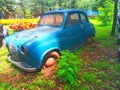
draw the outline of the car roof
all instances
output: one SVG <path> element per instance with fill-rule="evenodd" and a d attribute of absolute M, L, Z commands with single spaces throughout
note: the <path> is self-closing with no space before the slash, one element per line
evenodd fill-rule
<path fill-rule="evenodd" d="M 64 10 L 57 10 L 49 11 L 43 14 L 57 13 L 63 13 L 76 12 L 85 12 L 79 9 L 66 9 Z"/>

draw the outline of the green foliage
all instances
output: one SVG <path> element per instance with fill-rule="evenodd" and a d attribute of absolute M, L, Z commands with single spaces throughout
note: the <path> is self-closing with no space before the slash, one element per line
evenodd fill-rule
<path fill-rule="evenodd" d="M 119 87 L 120 85 L 120 81 L 118 79 L 116 82 L 116 86 Z"/>
<path fill-rule="evenodd" d="M 87 82 L 92 83 L 95 81 L 96 77 L 91 73 L 87 72 L 83 72 L 81 77 L 81 81 L 87 83 Z"/>
<path fill-rule="evenodd" d="M 19 88 L 15 87 L 14 87 L 9 83 L 4 83 L 0 82 L 0 90 L 21 90 Z"/>
<path fill-rule="evenodd" d="M 108 61 L 99 60 L 98 62 L 92 62 L 93 67 L 94 67 L 102 69 L 108 69 L 110 66 L 110 62 Z"/>
<path fill-rule="evenodd" d="M 82 90 L 90 90 L 90 87 L 86 85 L 84 86 L 83 86 L 79 89 Z"/>
<path fill-rule="evenodd" d="M 113 72 L 118 75 L 120 75 L 120 64 L 115 64 L 113 67 Z"/>
<path fill-rule="evenodd" d="M 82 64 L 82 63 L 78 58 L 78 57 L 69 51 L 63 51 L 62 54 L 61 58 L 58 64 L 58 65 L 57 69 L 58 67 L 57 72 L 58 77 L 60 77 L 61 81 L 66 82 L 64 83 L 69 83 L 70 85 L 75 86 L 78 84 L 78 74 L 81 68 Z"/>
<path fill-rule="evenodd" d="M 8 15 L 13 15 L 15 10 L 14 9 L 14 4 L 15 4 L 14 0 L 0 0 L 0 8 L 1 6 L 0 11 L 0 15 L 2 13 L 4 17 L 4 18 L 8 18 L 10 16 Z"/>
<path fill-rule="evenodd" d="M 29 18 L 28 19 L 32 18 L 31 14 L 29 10 L 27 10 L 25 14 L 25 18 Z"/>
<path fill-rule="evenodd" d="M 100 72 L 99 73 L 99 78 L 104 79 L 105 79 L 110 75 L 108 74 L 103 71 L 102 71 Z"/>
<path fill-rule="evenodd" d="M 104 25 L 107 24 L 111 24 L 113 16 L 113 12 L 114 8 L 113 2 L 110 0 L 106 0 L 103 5 L 103 7 L 101 7 L 98 9 L 101 13 L 98 18 Z"/>
<path fill-rule="evenodd" d="M 38 77 L 37 77 L 35 81 L 30 84 L 24 84 L 26 83 L 22 84 L 22 87 L 26 88 L 28 90 L 35 90 L 39 88 L 39 89 L 43 89 L 43 90 L 47 87 L 49 87 L 51 89 L 55 88 L 56 86 L 54 81 L 52 80 L 47 80 L 41 77 L 42 78 Z"/>

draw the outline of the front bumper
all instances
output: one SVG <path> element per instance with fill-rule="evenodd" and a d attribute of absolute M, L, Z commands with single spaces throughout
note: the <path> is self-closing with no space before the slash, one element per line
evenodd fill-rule
<path fill-rule="evenodd" d="M 13 60 L 11 56 L 8 54 L 7 57 L 9 61 L 22 70 L 26 72 L 33 72 L 37 71 L 37 68 L 32 67 L 26 64 L 19 61 L 17 61 Z"/>

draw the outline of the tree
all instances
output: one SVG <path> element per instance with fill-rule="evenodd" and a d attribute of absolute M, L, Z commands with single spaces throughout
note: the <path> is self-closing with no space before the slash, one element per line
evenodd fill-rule
<path fill-rule="evenodd" d="M 100 13 L 101 12 L 98 18 L 100 22 L 101 21 L 103 24 L 107 25 L 105 24 L 111 24 L 113 16 L 113 9 L 114 5 L 113 7 L 113 1 L 109 0 L 106 0 L 103 4 L 103 6 L 99 8 Z"/>
<path fill-rule="evenodd" d="M 111 34 L 112 35 L 116 34 L 115 33 L 117 22 L 117 12 L 118 14 L 117 10 L 118 12 L 117 6 L 118 8 L 118 0 L 114 0 L 114 15 L 112 27 Z"/>
<path fill-rule="evenodd" d="M 14 7 L 14 3 L 15 5 L 14 0 L 0 0 L 0 8 L 1 6 L 0 10 L 0 14 L 1 12 L 4 16 L 4 18 L 9 18 L 9 16 L 13 16 L 14 14 L 14 10 L 15 12 Z"/>

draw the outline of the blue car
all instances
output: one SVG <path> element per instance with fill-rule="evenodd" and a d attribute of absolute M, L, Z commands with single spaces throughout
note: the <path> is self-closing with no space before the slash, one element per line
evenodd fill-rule
<path fill-rule="evenodd" d="M 40 70 L 43 67 L 48 68 L 53 66 L 56 65 L 57 61 L 58 60 L 60 56 L 60 52 L 63 50 L 68 50 L 72 51 L 76 50 L 81 47 L 87 44 L 87 43 L 92 39 L 90 38 L 95 36 L 95 29 L 93 24 L 89 22 L 87 15 L 82 11 L 77 9 L 71 9 L 69 10 L 62 10 L 50 11 L 43 14 L 40 19 L 36 28 L 28 30 L 26 30 L 16 33 L 5 38 L 6 42 L 6 45 L 9 52 L 8 57 L 9 61 L 13 63 L 15 65 L 22 70 L 26 72 L 32 72 Z"/>

